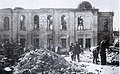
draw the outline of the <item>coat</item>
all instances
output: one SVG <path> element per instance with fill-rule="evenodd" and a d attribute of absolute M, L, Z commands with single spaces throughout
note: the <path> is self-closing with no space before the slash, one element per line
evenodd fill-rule
<path fill-rule="evenodd" d="M 106 42 L 103 40 L 100 45 L 100 51 L 101 61 L 101 65 L 106 65 Z"/>
<path fill-rule="evenodd" d="M 106 45 L 105 41 L 102 41 L 100 45 L 100 51 L 101 57 L 103 54 L 103 57 L 106 53 Z"/>
<path fill-rule="evenodd" d="M 74 48 L 75 55 L 76 54 L 80 54 L 80 47 L 77 43 Z"/>

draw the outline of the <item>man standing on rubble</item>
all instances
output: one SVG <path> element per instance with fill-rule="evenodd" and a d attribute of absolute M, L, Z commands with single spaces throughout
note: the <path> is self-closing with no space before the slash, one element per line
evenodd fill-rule
<path fill-rule="evenodd" d="M 75 58 L 74 47 L 73 43 L 71 43 L 70 48 L 70 54 L 72 54 L 71 57 L 72 61 L 75 60 L 74 56 Z"/>
<path fill-rule="evenodd" d="M 78 62 L 80 62 L 79 56 L 80 52 L 80 47 L 78 43 L 77 42 L 76 40 L 74 49 L 75 53 L 75 60 L 76 58 L 76 54 L 77 56 Z"/>
<path fill-rule="evenodd" d="M 106 65 L 106 49 L 108 46 L 108 42 L 107 44 L 108 39 L 106 38 L 102 41 L 101 42 L 100 47 L 100 51 L 101 61 L 101 65 Z"/>

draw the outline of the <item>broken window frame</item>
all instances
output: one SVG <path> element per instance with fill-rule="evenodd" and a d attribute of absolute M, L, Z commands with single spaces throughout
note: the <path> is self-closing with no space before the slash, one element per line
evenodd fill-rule
<path fill-rule="evenodd" d="M 36 15 L 34 17 L 34 30 L 39 30 L 39 17 L 40 16 Z"/>
<path fill-rule="evenodd" d="M 77 18 L 77 30 L 84 30 L 83 19 L 83 17 L 81 16 Z"/>
<path fill-rule="evenodd" d="M 67 16 L 63 15 L 61 17 L 61 30 L 67 30 L 67 22 L 66 17 Z"/>
<path fill-rule="evenodd" d="M 9 30 L 9 17 L 4 17 L 4 30 L 7 31 Z"/>
<path fill-rule="evenodd" d="M 25 17 L 26 16 L 22 15 L 20 17 L 20 30 L 24 30 L 22 31 L 26 30 L 25 23 Z"/>
<path fill-rule="evenodd" d="M 47 30 L 53 30 L 53 19 L 52 15 L 48 15 L 47 18 Z"/>

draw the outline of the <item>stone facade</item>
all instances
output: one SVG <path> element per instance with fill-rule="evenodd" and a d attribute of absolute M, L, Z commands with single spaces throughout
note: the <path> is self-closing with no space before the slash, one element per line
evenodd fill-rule
<path fill-rule="evenodd" d="M 100 44 L 101 40 L 103 40 L 105 38 L 109 38 L 109 43 L 110 45 L 113 41 L 113 16 L 114 16 L 113 12 L 99 12 L 98 15 L 99 13 L 98 17 L 99 15 L 98 20 L 98 44 Z"/>
<path fill-rule="evenodd" d="M 6 9 L 1 9 L 0 12 L 0 43 L 2 43 L 6 40 L 12 41 L 17 42 L 15 41 L 21 42 L 24 46 L 28 46 L 33 45 L 36 47 L 40 48 L 41 47 L 54 47 L 59 46 L 62 48 L 61 51 L 69 51 L 69 49 L 70 43 L 74 43 L 76 40 L 84 48 L 88 48 L 92 46 L 96 46 L 102 39 L 100 37 L 98 33 L 101 32 L 104 26 L 102 24 L 103 21 L 101 20 L 107 18 L 109 23 L 108 26 L 109 26 L 108 30 L 109 34 L 108 35 L 106 31 L 104 34 L 107 34 L 111 39 L 111 34 L 110 34 L 113 29 L 112 30 L 113 16 L 113 12 L 99 12 L 98 9 L 92 8 L 92 5 L 88 2 L 82 2 L 77 9 L 60 9 L 50 8 L 32 9 L 25 9 L 18 7 L 17 7 L 13 9 L 8 8 Z M 7 17 L 8 17 L 9 21 L 7 19 L 4 18 Z M 7 22 L 5 23 L 6 19 L 8 21 L 8 24 Z M 5 27 L 7 27 L 7 29 L 6 31 Z M 7 23 L 8 25 L 6 25 Z M 6 26 L 10 26 L 8 27 Z M 100 41 L 99 40 L 100 38 Z"/>

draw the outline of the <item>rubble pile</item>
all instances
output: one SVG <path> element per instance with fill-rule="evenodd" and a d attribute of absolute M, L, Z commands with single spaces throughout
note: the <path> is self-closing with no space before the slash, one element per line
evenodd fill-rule
<path fill-rule="evenodd" d="M 83 53 L 80 53 L 80 61 L 83 62 L 92 63 L 93 61 L 93 53 L 91 52 L 88 53 L 88 51 L 84 51 Z M 88 59 L 89 59 L 89 60 L 88 61 Z"/>
<path fill-rule="evenodd" d="M 85 71 L 79 67 L 78 66 L 68 62 L 69 61 L 67 61 L 61 56 L 51 51 L 50 51 L 43 49 L 35 49 L 37 50 L 32 50 L 24 54 L 24 56 L 19 59 L 19 63 L 16 65 L 14 69 L 15 69 L 15 72 L 13 73 L 18 74 L 38 74 L 38 73 L 43 74 L 47 74 L 62 73 L 66 73 L 64 74 L 69 73 L 67 74 L 74 72 L 76 73 L 77 72 L 79 73 Z"/>
<path fill-rule="evenodd" d="M 107 59 L 108 63 L 112 63 L 117 62 L 119 63 L 119 53 L 117 52 L 112 52 L 108 54 L 107 52 Z"/>

